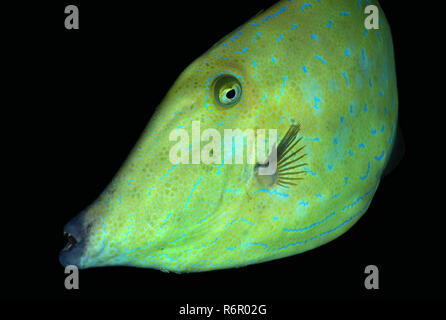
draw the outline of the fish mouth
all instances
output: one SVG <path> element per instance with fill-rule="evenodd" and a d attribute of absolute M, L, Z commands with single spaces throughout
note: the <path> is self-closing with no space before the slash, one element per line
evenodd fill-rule
<path fill-rule="evenodd" d="M 65 267 L 69 265 L 74 265 L 80 268 L 81 266 L 81 259 L 83 255 L 85 249 L 85 245 L 87 237 L 87 233 L 84 227 L 85 212 L 81 212 L 74 218 L 67 223 L 64 227 L 64 235 L 67 239 L 67 243 L 61 251 L 59 255 L 59 262 Z"/>
<path fill-rule="evenodd" d="M 70 251 L 72 248 L 76 246 L 78 242 L 74 236 L 68 232 L 66 231 L 64 231 L 64 236 L 67 238 L 68 242 L 64 248 L 63 247 L 62 251 Z"/>

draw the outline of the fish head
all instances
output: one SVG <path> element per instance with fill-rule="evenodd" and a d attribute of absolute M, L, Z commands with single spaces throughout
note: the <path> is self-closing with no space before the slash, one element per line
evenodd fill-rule
<path fill-rule="evenodd" d="M 277 145 L 277 141 L 297 119 L 286 116 L 291 103 L 281 95 L 285 80 L 261 65 L 266 47 L 264 41 L 245 49 L 243 41 L 257 37 L 254 33 L 242 35 L 236 30 L 218 43 L 188 66 L 175 82 L 160 104 L 128 158 L 99 198 L 66 225 L 64 230 L 69 242 L 59 255 L 62 265 L 74 264 L 81 268 L 117 265 L 141 266 L 164 270 L 173 269 L 168 266 L 177 252 L 187 250 L 200 254 L 200 247 L 213 242 L 224 229 L 224 224 L 218 230 L 212 231 L 208 228 L 221 219 L 229 223 L 237 218 L 259 190 L 271 189 L 277 179 L 275 173 L 259 175 L 259 165 L 265 164 L 269 156 Z M 256 199 L 255 207 L 248 209 L 260 211 L 268 205 L 269 199 Z M 264 141 L 263 152 L 255 152 L 256 142 Z M 267 66 L 275 63 L 268 54 Z M 226 245 L 236 246 L 236 237 Z M 270 142 L 273 130 L 276 134 L 274 142 Z M 240 150 L 243 160 L 236 162 Z M 233 41 L 235 49 L 227 50 Z M 253 148 L 248 156 L 248 145 Z"/>

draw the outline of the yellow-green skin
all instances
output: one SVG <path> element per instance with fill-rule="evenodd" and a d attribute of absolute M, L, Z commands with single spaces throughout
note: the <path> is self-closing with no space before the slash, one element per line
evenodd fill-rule
<path fill-rule="evenodd" d="M 88 229 L 84 247 L 77 263 L 80 268 L 117 265 L 151 268 L 177 272 L 192 272 L 239 267 L 293 255 L 321 246 L 346 232 L 367 210 L 378 185 L 392 148 L 396 129 L 398 102 L 392 40 L 388 23 L 377 1 L 367 1 L 380 9 L 380 30 L 366 30 L 364 26 L 366 2 L 355 0 L 281 1 L 252 19 L 220 41 L 190 65 L 178 78 L 160 105 L 128 159 L 103 194 L 83 214 L 82 226 Z M 200 121 L 201 130 L 214 127 L 223 135 L 223 129 L 277 129 L 279 140 L 293 123 L 300 123 L 302 142 L 305 146 L 307 175 L 296 186 L 263 188 L 255 178 L 252 164 L 235 165 L 171 164 L 168 154 L 175 142 L 169 141 L 170 131 L 181 128 L 191 133 L 191 121 Z M 220 74 L 232 74 L 238 78 L 243 88 L 242 100 L 230 109 L 215 104 L 212 82 Z"/>

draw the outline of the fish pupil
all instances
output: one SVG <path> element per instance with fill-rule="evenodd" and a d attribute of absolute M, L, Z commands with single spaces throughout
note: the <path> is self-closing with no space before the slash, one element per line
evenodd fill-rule
<path fill-rule="evenodd" d="M 229 99 L 233 99 L 235 96 L 235 91 L 236 90 L 232 89 L 230 90 L 226 93 L 226 97 Z"/>

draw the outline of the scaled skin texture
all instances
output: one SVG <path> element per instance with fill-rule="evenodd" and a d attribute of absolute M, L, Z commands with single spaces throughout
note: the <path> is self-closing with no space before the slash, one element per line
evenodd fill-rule
<path fill-rule="evenodd" d="M 167 94 L 125 163 L 99 199 L 65 226 L 65 231 L 70 234 L 72 243 L 61 252 L 60 260 L 63 265 L 74 264 L 81 268 L 108 266 L 133 266 L 177 272 L 195 272 L 239 267 L 294 255 L 320 246 L 340 236 L 355 224 L 369 207 L 392 149 L 396 132 L 398 103 L 393 48 L 389 25 L 377 1 L 340 0 L 332 1 L 281 1 L 253 18 L 221 40 L 184 70 Z M 299 137 L 306 153 L 303 179 L 294 186 L 273 185 L 265 189 L 256 178 L 253 164 L 172 164 L 168 154 L 176 142 L 168 139 L 173 130 L 185 129 L 192 136 L 192 121 L 200 121 L 201 132 L 209 128 L 217 129 L 223 138 L 225 129 L 277 129 L 279 142 L 292 124 L 300 124 Z M 231 75 L 239 80 L 243 91 L 240 102 L 229 108 L 218 105 L 215 100 L 213 83 L 221 75 Z M 378 6 L 380 17 L 379 30 L 366 30 L 364 9 L 369 3 Z"/>

